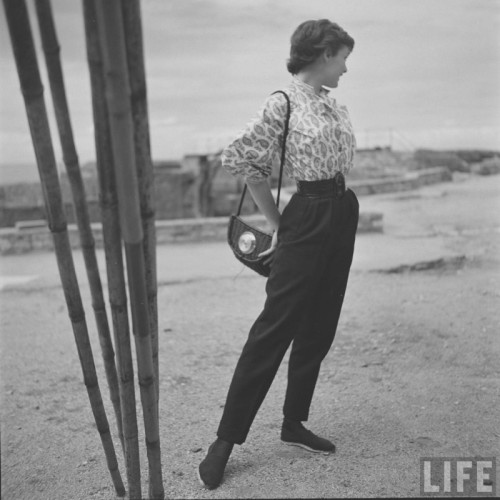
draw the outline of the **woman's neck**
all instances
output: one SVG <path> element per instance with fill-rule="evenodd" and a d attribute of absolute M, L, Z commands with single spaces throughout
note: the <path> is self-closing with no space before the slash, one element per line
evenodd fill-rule
<path fill-rule="evenodd" d="M 315 93 L 319 95 L 322 89 L 322 85 L 317 75 L 311 72 L 307 71 L 302 71 L 295 75 L 297 79 L 310 86 L 314 89 Z"/>

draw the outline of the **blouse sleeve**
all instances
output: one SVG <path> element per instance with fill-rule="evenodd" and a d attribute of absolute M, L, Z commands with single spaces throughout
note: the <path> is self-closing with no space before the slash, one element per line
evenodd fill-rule
<path fill-rule="evenodd" d="M 345 152 L 344 164 L 345 166 L 345 172 L 348 173 L 354 165 L 354 159 L 356 148 L 356 140 L 351 120 L 346 106 L 343 105 L 338 107 L 342 118 L 342 123 L 344 130 L 341 136 L 341 144 Z"/>
<path fill-rule="evenodd" d="M 283 95 L 273 94 L 267 98 L 256 118 L 252 120 L 231 144 L 223 150 L 221 157 L 223 167 L 233 175 L 242 175 L 250 183 L 258 183 L 271 175 L 272 166 L 280 152 L 286 114 L 286 101 Z"/>

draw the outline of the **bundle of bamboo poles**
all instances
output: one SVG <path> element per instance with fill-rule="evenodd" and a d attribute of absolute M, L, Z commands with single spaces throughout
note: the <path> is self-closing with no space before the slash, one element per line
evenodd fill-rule
<path fill-rule="evenodd" d="M 111 339 L 103 293 L 95 250 L 95 243 L 91 229 L 90 222 L 78 157 L 75 146 L 66 95 L 61 64 L 59 56 L 60 50 L 52 14 L 50 0 L 36 0 L 35 5 L 46 62 L 52 98 L 63 154 L 63 158 L 70 183 L 82 250 L 92 297 L 92 301 L 106 373 L 111 399 L 114 408 L 120 440 L 123 442 L 122 419 L 120 405 L 120 399 L 115 361 L 115 355 Z"/>
<path fill-rule="evenodd" d="M 127 297 L 123 261 L 117 197 L 107 106 L 105 96 L 105 85 L 100 44 L 97 30 L 94 1 L 83 1 L 83 7 L 88 61 L 91 85 L 96 153 L 96 160 L 100 193 L 100 201 L 109 294 L 120 381 L 120 389 L 125 447 L 125 459 L 130 498 L 141 498 L 141 484 L 137 421 L 135 399 L 134 372 L 130 341 L 130 332 L 127 308 Z"/>
<path fill-rule="evenodd" d="M 157 297 L 154 216 L 152 189 L 153 172 L 150 151 L 140 11 L 138 0 L 119 1 L 83 0 L 87 51 L 92 91 L 92 103 L 95 126 L 96 150 L 109 293 L 116 353 L 116 366 L 88 213 L 67 103 L 57 38 L 49 0 L 36 0 L 36 7 L 65 165 L 68 172 L 92 300 L 111 398 L 116 415 L 118 431 L 124 450 L 130 498 L 142 498 L 134 380 L 122 246 L 124 242 L 138 375 L 144 421 L 149 472 L 149 498 L 164 498 L 162 478 L 158 404 L 159 390 Z M 24 0 L 3 0 L 42 185 L 49 227 L 52 233 L 60 275 L 90 401 L 116 492 L 120 496 L 125 495 L 98 383 L 81 299 L 70 248 L 57 171 L 28 14 Z"/>
<path fill-rule="evenodd" d="M 150 328 L 152 341 L 153 363 L 155 371 L 155 379 L 159 381 L 158 346 L 158 319 L 156 265 L 156 242 L 154 196 L 153 190 L 154 174 L 150 148 L 145 69 L 143 53 L 141 14 L 139 0 L 122 1 L 124 29 L 131 96 L 131 108 L 134 127 L 134 143 L 136 158 L 140 204 L 140 211 L 143 225 L 144 235 L 143 243 L 145 259 L 146 280 L 148 297 Z M 159 399 L 159 385 L 156 383 L 156 391 L 157 403 Z"/>
<path fill-rule="evenodd" d="M 100 39 L 106 85 L 106 95 L 119 208 L 120 222 L 125 250 L 133 329 L 136 349 L 138 374 L 146 438 L 151 498 L 163 498 L 164 494 L 162 479 L 158 412 L 152 342 L 151 336 L 143 241 L 144 235 L 141 217 L 134 137 L 134 125 L 131 106 L 131 98 L 122 10 L 122 3 L 118 0 L 108 0 L 104 2 L 94 0 L 99 35 Z"/>
<path fill-rule="evenodd" d="M 42 187 L 49 227 L 52 234 L 60 276 L 80 360 L 85 383 L 98 430 L 99 431 L 116 492 L 121 497 L 125 492 L 120 473 L 98 382 L 83 306 L 71 251 L 54 153 L 43 94 L 43 89 L 26 6 L 24 0 L 3 0 L 19 78 L 24 99 Z"/>

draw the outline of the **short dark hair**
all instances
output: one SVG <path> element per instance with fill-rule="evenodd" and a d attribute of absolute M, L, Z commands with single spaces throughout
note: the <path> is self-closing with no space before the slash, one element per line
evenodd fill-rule
<path fill-rule="evenodd" d="M 344 30 L 337 24 L 332 22 L 327 19 L 305 21 L 298 26 L 291 37 L 290 57 L 287 62 L 287 69 L 292 74 L 296 74 L 306 66 L 314 61 L 327 50 L 334 57 L 342 46 L 346 46 L 352 50 L 354 46 L 354 39 Z"/>

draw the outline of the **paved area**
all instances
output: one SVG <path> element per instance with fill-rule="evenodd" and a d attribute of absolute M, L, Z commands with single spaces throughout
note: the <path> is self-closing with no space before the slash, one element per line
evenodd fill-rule
<path fill-rule="evenodd" d="M 256 420 L 247 442 L 233 453 L 222 487 L 209 493 L 198 485 L 195 470 L 214 436 L 230 377 L 248 330 L 263 304 L 265 280 L 246 270 L 233 258 L 225 243 L 162 246 L 158 248 L 162 465 L 167 498 L 281 498 L 418 497 L 420 456 L 500 456 L 498 406 L 500 395 L 500 338 L 497 332 L 500 324 L 500 177 L 460 177 L 454 181 L 404 193 L 360 198 L 364 209 L 384 212 L 384 234 L 359 234 L 343 312 L 334 346 L 323 365 L 308 425 L 311 429 L 336 441 L 338 452 L 329 458 L 283 446 L 279 440 L 281 409 L 286 383 L 286 359 Z M 86 395 L 54 258 L 51 252 L 1 258 L 1 295 L 2 499 L 115 499 Z M 74 253 L 94 354 L 122 473 L 124 468 L 106 389 L 81 253 Z M 143 478 L 147 478 L 147 460 L 142 449 Z"/>

